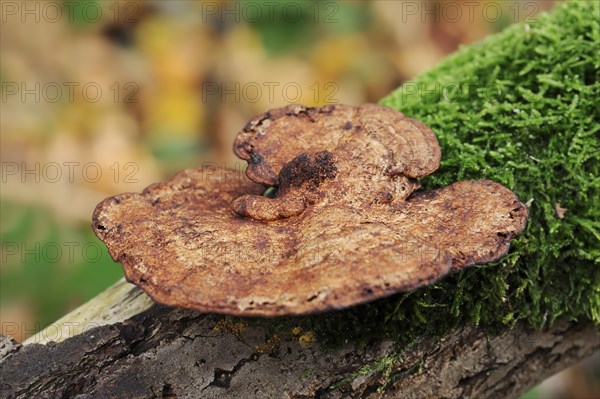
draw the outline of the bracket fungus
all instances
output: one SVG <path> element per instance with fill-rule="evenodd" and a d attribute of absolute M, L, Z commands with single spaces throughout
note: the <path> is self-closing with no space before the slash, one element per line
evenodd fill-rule
<path fill-rule="evenodd" d="M 113 258 L 122 264 L 127 278 L 161 303 L 227 314 L 269 316 L 306 314 L 347 307 L 429 284 L 450 272 L 502 257 L 508 250 L 510 239 L 523 231 L 528 211 L 512 191 L 493 181 L 461 181 L 433 191 L 419 190 L 418 179 L 438 169 L 442 152 L 432 129 L 390 108 L 373 104 L 356 106 L 334 105 L 317 108 L 292 105 L 270 111 L 250 121 L 235 139 L 234 152 L 248 163 L 245 176 L 228 169 L 192 169 L 183 171 L 165 183 L 152 184 L 140 194 L 127 193 L 109 198 L 98 205 L 92 218 L 95 232 L 106 244 Z M 262 195 L 271 185 L 277 188 L 274 197 Z"/>

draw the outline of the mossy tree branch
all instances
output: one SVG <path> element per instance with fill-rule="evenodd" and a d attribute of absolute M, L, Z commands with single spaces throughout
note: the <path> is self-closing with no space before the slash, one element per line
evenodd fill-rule
<path fill-rule="evenodd" d="M 403 87 L 382 101 L 431 126 L 439 138 L 443 156 L 441 170 L 422 182 L 428 188 L 446 185 L 455 180 L 486 178 L 500 182 L 515 191 L 524 201 L 531 200 L 529 226 L 514 243 L 510 254 L 496 263 L 466 270 L 429 287 L 335 313 L 303 318 L 262 320 L 226 318 L 151 305 L 146 296 L 123 283 L 62 320 L 59 328 L 104 324 L 56 344 L 14 346 L 6 341 L 0 347 L 0 392 L 2 397 L 75 395 L 79 393 L 127 397 L 286 397 L 424 397 L 506 397 L 518 394 L 550 374 L 569 365 L 598 349 L 600 338 L 597 327 L 600 322 L 600 213 L 599 110 L 596 103 L 600 93 L 600 70 L 596 50 L 600 42 L 599 5 L 598 1 L 571 1 L 530 25 L 517 25 L 484 42 L 459 51 L 430 72 Z M 555 210 L 557 203 L 568 211 L 560 217 Z"/>

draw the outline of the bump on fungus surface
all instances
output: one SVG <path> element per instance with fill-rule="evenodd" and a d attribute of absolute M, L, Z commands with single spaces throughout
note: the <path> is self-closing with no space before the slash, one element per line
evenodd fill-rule
<path fill-rule="evenodd" d="M 335 105 L 317 108 L 292 105 L 270 111 L 252 120 L 237 136 L 234 145 L 235 154 L 248 162 L 247 177 L 227 178 L 227 173 L 215 173 L 200 169 L 185 170 L 166 182 L 152 185 L 140 194 L 124 194 L 109 198 L 98 205 L 93 216 L 95 233 L 105 242 L 113 258 L 123 265 L 127 279 L 142 288 L 158 302 L 212 312 L 240 315 L 274 316 L 313 313 L 343 308 L 400 292 L 410 291 L 433 282 L 452 271 L 499 258 L 508 251 L 510 239 L 521 232 L 527 219 L 527 209 L 509 189 L 491 181 L 461 181 L 437 190 L 420 191 L 416 178 L 427 176 L 438 168 L 442 154 L 432 129 L 393 109 L 375 104 L 364 104 L 359 106 Z M 278 186 L 274 198 L 262 195 L 269 186 Z"/>

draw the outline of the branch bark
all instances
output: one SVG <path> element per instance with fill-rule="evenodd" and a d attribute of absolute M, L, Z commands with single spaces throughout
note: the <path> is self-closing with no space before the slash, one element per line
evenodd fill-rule
<path fill-rule="evenodd" d="M 4 338 L 0 344 L 0 394 L 7 398 L 43 397 L 200 398 L 375 398 L 383 397 L 422 398 L 500 398 L 515 397 L 548 376 L 584 358 L 600 347 L 600 337 L 597 329 L 591 325 L 560 321 L 547 331 L 532 331 L 521 325 L 494 337 L 476 327 L 467 327 L 440 338 L 425 337 L 403 353 L 398 353 L 391 341 L 374 342 L 361 349 L 351 344 L 334 350 L 324 348 L 318 343 L 302 343 L 295 337 L 278 337 L 270 334 L 264 323 L 250 322 L 244 327 L 221 316 L 155 305 L 136 287 L 121 281 L 98 297 L 21 345 Z M 78 332 L 76 326 L 89 326 Z M 65 330 L 76 335 L 67 337 Z"/>

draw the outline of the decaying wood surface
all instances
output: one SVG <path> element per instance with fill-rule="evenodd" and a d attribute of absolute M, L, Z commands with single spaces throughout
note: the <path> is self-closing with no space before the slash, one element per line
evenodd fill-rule
<path fill-rule="evenodd" d="M 588 356 L 600 347 L 600 337 L 597 329 L 590 325 L 561 321 L 546 331 L 532 331 L 520 326 L 496 336 L 487 334 L 478 328 L 470 327 L 455 331 L 442 338 L 424 338 L 399 356 L 392 342 L 374 342 L 360 349 L 350 343 L 339 349 L 325 349 L 317 342 L 302 343 L 297 337 L 273 337 L 262 324 L 249 320 L 243 327 L 222 316 L 155 305 L 138 288 L 121 281 L 103 294 L 27 341 L 21 347 L 4 337 L 0 343 L 0 395 L 4 398 L 56 397 L 73 398 L 109 397 L 130 398 L 166 397 L 171 398 L 402 398 L 513 398 L 548 376 Z M 374 365 L 385 356 L 395 359 L 386 376 L 376 370 L 367 372 L 365 366 Z M 76 334 L 68 339 L 65 330 Z M 80 326 L 96 327 L 79 331 Z M 47 342 L 49 338 L 60 342 Z"/>

